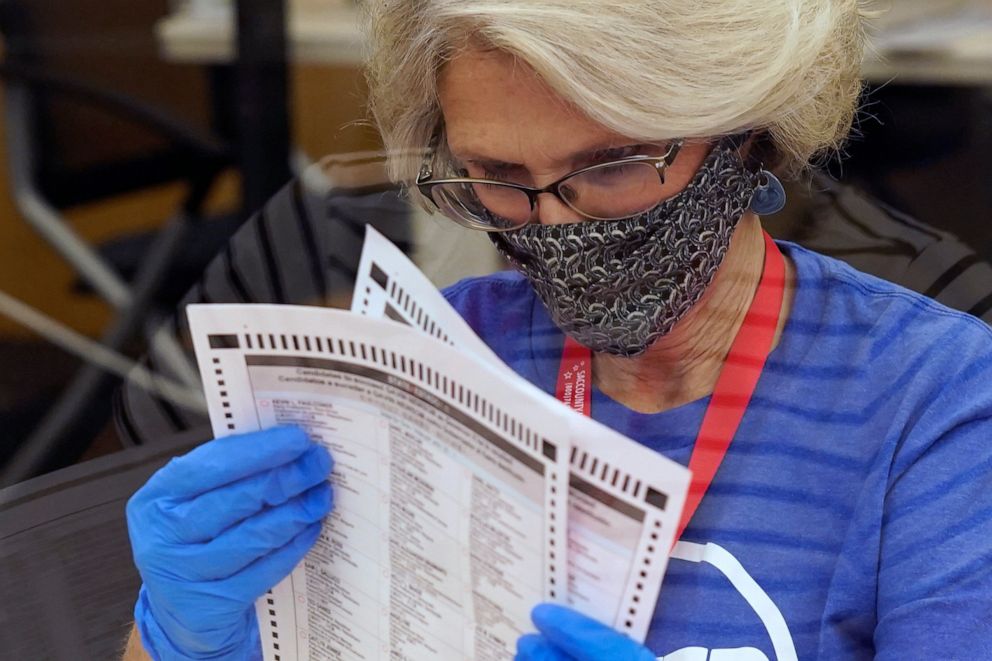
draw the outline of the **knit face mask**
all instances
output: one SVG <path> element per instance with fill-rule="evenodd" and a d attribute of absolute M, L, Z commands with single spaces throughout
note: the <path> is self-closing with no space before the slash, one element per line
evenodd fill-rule
<path fill-rule="evenodd" d="M 496 247 L 532 284 L 559 329 L 594 351 L 632 357 L 644 352 L 651 344 L 671 330 L 702 297 L 723 260 L 736 227 L 750 203 L 760 176 L 744 166 L 732 139 L 724 139 L 712 151 L 685 190 L 639 216 L 613 221 L 586 220 L 574 223 L 550 225 L 531 224 L 515 231 L 489 234 Z"/>

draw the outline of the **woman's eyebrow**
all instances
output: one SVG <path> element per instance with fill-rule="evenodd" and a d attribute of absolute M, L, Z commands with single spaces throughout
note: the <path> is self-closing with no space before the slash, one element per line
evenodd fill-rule
<path fill-rule="evenodd" d="M 523 164 L 508 162 L 495 159 L 474 156 L 457 159 L 464 162 L 478 165 L 490 169 L 502 170 L 525 169 Z"/>
<path fill-rule="evenodd" d="M 628 142 L 618 142 L 614 140 L 585 148 L 557 161 L 555 165 L 570 164 L 594 158 L 609 150 L 638 146 L 645 143 L 636 141 Z M 510 162 L 486 156 L 471 150 L 468 150 L 460 153 L 452 152 L 456 159 L 460 161 L 501 170 L 518 169 L 523 169 L 527 167 L 520 163 Z"/>

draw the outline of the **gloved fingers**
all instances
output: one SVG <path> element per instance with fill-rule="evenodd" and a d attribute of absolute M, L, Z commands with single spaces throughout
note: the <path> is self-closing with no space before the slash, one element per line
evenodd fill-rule
<path fill-rule="evenodd" d="M 597 661 L 601 659 L 609 659 L 619 661 L 655 661 L 656 657 L 647 648 L 621 633 L 572 609 L 554 604 L 540 604 L 532 610 L 532 620 L 542 634 L 558 649 L 572 656 L 578 661 Z"/>
<path fill-rule="evenodd" d="M 572 657 L 557 649 L 545 638 L 541 635 L 537 634 L 527 634 L 518 639 L 517 646 L 517 653 L 514 658 L 515 661 L 573 661 Z"/>
<path fill-rule="evenodd" d="M 272 429 L 240 435 L 224 437 L 207 442 L 183 456 L 175 458 L 153 475 L 136 496 L 145 499 L 164 497 L 180 500 L 192 497 L 294 460 L 309 449 L 313 444 L 302 429 L 295 427 L 277 427 Z"/>
<path fill-rule="evenodd" d="M 268 508 L 278 506 L 326 481 L 332 468 L 332 460 L 325 448 L 313 444 L 307 451 L 293 461 L 199 495 L 192 499 L 175 502 L 165 498 L 159 506 L 165 518 L 162 526 L 168 528 L 174 541 L 186 543 L 202 543 L 213 539 L 229 528 Z"/>
<path fill-rule="evenodd" d="M 331 511 L 333 498 L 330 484 L 325 482 L 278 506 L 266 509 L 226 530 L 215 538 L 202 544 L 177 545 L 175 559 L 184 570 L 173 568 L 172 573 L 182 572 L 192 581 L 211 581 L 235 576 L 252 563 L 283 547 L 311 525 L 322 521 Z"/>
<path fill-rule="evenodd" d="M 267 591 L 277 584 L 290 573 L 303 558 L 320 536 L 322 525 L 319 521 L 308 526 L 283 546 L 262 557 L 255 560 L 236 575 L 208 584 L 212 590 L 225 598 L 248 604 L 253 603 Z"/>

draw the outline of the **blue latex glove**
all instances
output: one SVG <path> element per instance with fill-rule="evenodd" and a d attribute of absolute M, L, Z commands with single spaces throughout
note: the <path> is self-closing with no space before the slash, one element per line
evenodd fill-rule
<path fill-rule="evenodd" d="M 328 478 L 332 465 L 329 453 L 296 428 L 284 427 L 211 441 L 172 461 L 156 473 L 127 503 L 127 521 L 135 562 L 144 582 L 134 612 L 145 649 L 156 660 L 244 661 L 261 657 L 253 602 L 291 572 L 319 536 L 322 520 L 332 510 L 332 494 Z"/>
<path fill-rule="evenodd" d="M 522 636 L 518 641 L 516 661 L 655 661 L 656 657 L 650 650 L 623 634 L 611 628 L 566 607 L 552 604 L 540 604 L 532 612 L 532 619 L 540 633 Z"/>

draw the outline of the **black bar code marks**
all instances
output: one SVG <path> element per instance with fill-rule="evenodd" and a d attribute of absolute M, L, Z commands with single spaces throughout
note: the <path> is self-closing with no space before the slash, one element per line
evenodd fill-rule
<path fill-rule="evenodd" d="M 406 319 L 395 307 L 388 303 L 387 303 L 385 307 L 385 316 L 390 319 L 404 324 L 409 325 L 409 323 Z"/>
<path fill-rule="evenodd" d="M 208 336 L 209 345 L 211 349 L 236 349 L 240 348 L 238 336 L 233 334 L 212 334 Z"/>
<path fill-rule="evenodd" d="M 664 493 L 650 487 L 648 487 L 645 499 L 647 503 L 661 510 L 664 510 L 667 504 L 668 496 Z"/>
<path fill-rule="evenodd" d="M 221 400 L 222 409 L 224 409 L 224 421 L 228 430 L 234 430 L 233 415 L 230 411 L 231 405 L 228 393 L 226 389 L 226 379 L 220 358 L 213 357 L 212 360 L 215 381 L 218 388 Z M 236 334 L 233 339 L 237 342 Z M 214 347 L 217 348 L 229 348 L 227 347 Z M 231 336 L 222 336 L 225 337 L 233 337 Z"/>
<path fill-rule="evenodd" d="M 404 289 L 393 280 L 387 288 L 388 277 L 373 263 L 372 277 L 382 288 L 387 294 L 392 304 L 386 303 L 385 314 L 388 318 L 418 327 L 430 335 L 451 345 L 450 339 L 431 318 Z M 382 274 L 383 281 L 376 279 L 376 269 Z"/>
<path fill-rule="evenodd" d="M 641 481 L 601 460 L 586 451 L 573 446 L 570 457 L 570 464 L 573 470 L 586 475 L 599 482 L 607 484 L 647 503 L 663 509 L 667 501 L 667 495 L 646 485 Z"/>
<path fill-rule="evenodd" d="M 371 267 L 370 274 L 372 280 L 378 284 L 384 291 L 388 290 L 389 278 L 385 272 L 374 262 Z"/>
<path fill-rule="evenodd" d="M 281 661 L 280 649 L 280 645 L 277 641 L 279 637 L 278 634 L 278 625 L 276 619 L 271 619 L 269 622 L 271 636 L 273 640 L 272 645 L 274 652 L 273 657 L 275 661 Z M 273 618 L 276 617 L 274 595 L 270 589 L 266 595 L 266 601 L 268 608 L 268 615 Z"/>

